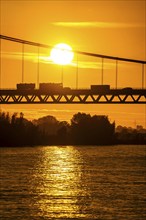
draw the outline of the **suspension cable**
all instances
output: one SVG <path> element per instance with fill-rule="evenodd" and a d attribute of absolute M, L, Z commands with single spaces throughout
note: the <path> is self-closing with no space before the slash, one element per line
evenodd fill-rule
<path fill-rule="evenodd" d="M 116 72 L 115 85 L 116 90 L 117 89 L 117 85 L 118 77 L 118 60 L 116 60 Z"/>
<path fill-rule="evenodd" d="M 22 43 L 22 83 L 24 83 L 24 43 Z"/>
<path fill-rule="evenodd" d="M 64 75 L 63 77 L 64 73 L 64 68 L 62 64 L 61 67 L 61 82 L 63 86 Z"/>
<path fill-rule="evenodd" d="M 40 63 L 39 61 L 40 49 L 38 45 L 38 56 L 37 69 L 37 87 L 39 90 L 39 77 Z"/>
<path fill-rule="evenodd" d="M 77 59 L 76 72 L 76 89 L 78 89 L 78 53 L 77 55 Z"/>
<path fill-rule="evenodd" d="M 2 54 L 1 56 L 2 50 L 2 43 L 0 38 L 0 90 L 1 88 L 1 80 L 2 66 Z"/>
<path fill-rule="evenodd" d="M 102 58 L 102 63 L 101 76 L 101 85 L 103 85 L 103 77 L 104 65 L 104 58 Z"/>
<path fill-rule="evenodd" d="M 142 89 L 144 89 L 144 64 L 142 64 Z"/>
<path fill-rule="evenodd" d="M 146 61 L 141 60 L 137 60 L 133 59 L 123 58 L 111 56 L 106 55 L 98 54 L 87 52 L 77 51 L 73 50 L 74 53 L 76 53 L 88 56 L 98 57 L 107 59 L 118 60 L 128 62 L 133 62 L 137 63 L 146 64 Z M 13 41 L 19 43 L 29 44 L 29 45 L 42 47 L 47 48 L 52 48 L 55 46 L 51 46 L 43 44 L 33 42 L 20 39 L 7 36 L 1 35 L 0 34 L 0 38 L 6 40 Z"/>

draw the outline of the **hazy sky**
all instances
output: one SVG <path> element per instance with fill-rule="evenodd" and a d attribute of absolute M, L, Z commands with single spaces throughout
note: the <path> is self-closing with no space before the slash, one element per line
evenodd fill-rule
<path fill-rule="evenodd" d="M 146 0 L 128 0 L 88 1 L 72 1 L 26 0 L 0 0 L 1 5 L 0 10 L 1 34 L 50 45 L 54 45 L 61 42 L 67 43 L 75 50 L 77 50 L 134 59 L 146 60 Z M 28 118 L 38 117 L 48 114 L 55 115 L 59 119 L 69 120 L 74 113 L 79 111 L 94 114 L 108 114 L 111 121 L 115 120 L 116 124 L 120 124 L 128 126 L 135 126 L 135 124 L 140 124 L 145 125 L 145 117 L 146 107 L 143 105 L 54 105 L 42 105 L 34 106 L 30 105 L 22 106 L 3 106 L 1 108 L 7 111 L 23 111 Z M 11 42 L 6 42 L 2 41 L 2 76 L 1 87 L 15 87 L 16 83 L 21 81 L 21 57 L 22 46 Z M 79 87 L 88 87 L 92 84 L 101 84 L 101 60 L 89 57 L 78 56 L 78 68 L 79 76 Z M 124 87 L 128 86 L 133 87 L 141 87 L 141 66 L 119 63 L 118 70 L 118 87 Z M 50 51 L 41 49 L 40 54 L 40 82 L 52 81 L 57 82 L 61 80 L 61 67 L 57 65 L 51 65 L 48 61 Z M 36 82 L 37 62 L 37 48 L 25 46 L 24 78 L 26 82 Z M 64 67 L 64 86 L 75 87 L 76 78 L 76 66 L 77 58 L 75 55 L 74 60 L 74 67 L 70 66 Z M 105 60 L 104 69 L 104 83 L 115 87 L 115 63 Z"/>

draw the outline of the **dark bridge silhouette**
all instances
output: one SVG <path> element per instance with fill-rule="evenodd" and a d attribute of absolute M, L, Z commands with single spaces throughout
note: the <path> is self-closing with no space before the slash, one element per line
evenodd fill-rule
<path fill-rule="evenodd" d="M 61 83 L 58 87 L 58 84 L 51 85 L 50 83 L 48 84 L 42 84 L 42 85 L 39 89 L 35 89 L 34 84 L 17 84 L 17 89 L 10 90 L 4 89 L 6 90 L 0 90 L 0 103 L 3 104 L 24 104 L 22 103 L 33 104 L 45 103 L 54 104 L 96 104 L 94 103 L 102 104 L 104 103 L 109 104 L 107 103 L 113 104 L 117 103 L 124 104 L 132 104 L 130 103 L 137 104 L 142 104 L 146 103 L 146 89 L 134 89 L 130 88 L 118 89 L 110 89 L 110 85 L 93 85 L 92 84 L 91 89 L 72 89 L 68 87 L 63 88 Z"/>
<path fill-rule="evenodd" d="M 51 104 L 107 104 L 146 104 L 146 90 L 144 87 L 144 69 L 146 61 L 130 59 L 110 56 L 92 53 L 78 51 L 74 51 L 74 53 L 83 55 L 88 56 L 98 57 L 102 59 L 102 76 L 101 85 L 91 85 L 89 89 L 80 89 L 78 88 L 74 89 L 67 87 L 63 87 L 63 83 L 58 84 L 56 83 L 47 83 L 45 84 L 39 83 L 39 77 L 38 75 L 37 89 L 34 83 L 26 84 L 23 79 L 23 68 L 22 71 L 22 83 L 17 84 L 15 89 L 0 89 L 0 104 L 38 104 L 42 103 L 42 104 L 46 103 Z M 129 62 L 136 63 L 142 66 L 141 78 L 142 86 L 138 89 L 129 87 L 123 88 L 117 88 L 118 65 L 118 61 Z M 104 59 L 108 59 L 116 61 L 116 84 L 115 89 L 110 88 L 110 85 L 103 85 L 103 65 Z M 27 44 L 37 47 L 52 48 L 52 47 L 47 45 L 10 37 L 2 35 L 0 35 L 0 38 L 4 40 L 13 41 L 22 45 Z M 23 67 L 23 59 L 22 61 L 22 69 Z"/>

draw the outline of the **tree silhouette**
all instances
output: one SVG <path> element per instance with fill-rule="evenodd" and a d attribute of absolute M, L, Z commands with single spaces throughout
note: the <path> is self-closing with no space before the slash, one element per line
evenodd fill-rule
<path fill-rule="evenodd" d="M 40 139 L 41 133 L 39 133 L 37 127 L 31 122 L 26 119 L 23 118 L 23 112 L 22 114 L 21 112 L 19 117 L 17 113 L 14 113 L 10 118 L 10 115 L 3 112 L 1 113 L 0 114 L 0 146 L 14 146 L 33 145 L 39 143 L 40 143 Z"/>
<path fill-rule="evenodd" d="M 110 123 L 107 116 L 91 116 L 90 114 L 80 113 L 76 113 L 71 120 L 71 129 L 72 139 L 74 144 L 94 144 L 92 145 L 99 144 L 109 144 L 113 143 L 114 139 L 115 123 Z"/>
<path fill-rule="evenodd" d="M 46 135 L 56 135 L 57 133 L 57 132 L 59 125 L 59 121 L 53 116 L 47 115 L 49 116 L 45 116 L 40 118 L 36 120 L 33 120 L 33 125 L 34 123 L 37 127 L 38 125 L 39 131 L 40 131 L 44 133 Z"/>
<path fill-rule="evenodd" d="M 115 123 L 110 123 L 108 117 L 103 115 L 99 116 L 97 115 L 91 116 L 90 114 L 80 113 L 74 114 L 71 120 L 71 124 L 65 121 L 59 122 L 55 117 L 51 116 L 46 116 L 32 122 L 24 118 L 23 112 L 19 114 L 14 113 L 11 117 L 9 113 L 0 112 L 0 146 L 21 146 L 44 145 L 78 145 L 108 145 L 116 143 L 117 144 L 146 144 L 146 130 L 139 126 L 138 129 L 126 128 L 127 127 L 118 126 L 115 134 Z"/>

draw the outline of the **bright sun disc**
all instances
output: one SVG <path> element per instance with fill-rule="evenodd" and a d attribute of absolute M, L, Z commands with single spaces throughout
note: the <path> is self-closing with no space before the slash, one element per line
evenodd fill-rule
<path fill-rule="evenodd" d="M 71 62 L 73 58 L 74 54 L 71 47 L 68 45 L 63 43 L 59 43 L 61 44 L 57 44 L 51 51 L 51 54 L 50 55 L 53 62 L 57 64 L 66 65 L 70 63 L 71 63 Z"/>

